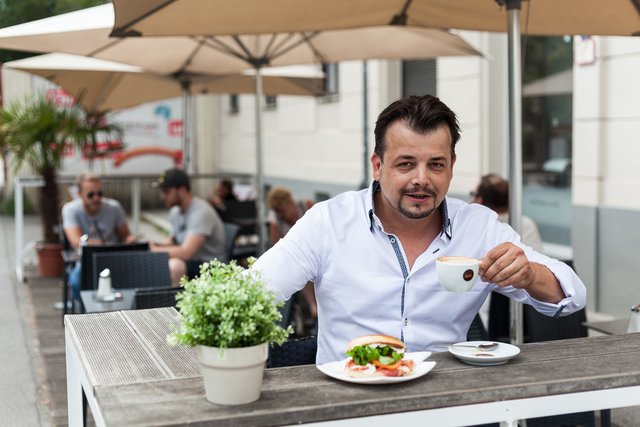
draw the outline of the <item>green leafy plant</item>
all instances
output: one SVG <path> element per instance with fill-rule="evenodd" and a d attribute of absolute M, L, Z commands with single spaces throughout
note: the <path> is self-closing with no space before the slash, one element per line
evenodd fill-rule
<path fill-rule="evenodd" d="M 253 346 L 264 343 L 282 343 L 292 332 L 291 327 L 285 329 L 278 325 L 281 315 L 278 309 L 285 303 L 276 303 L 275 294 L 266 289 L 264 282 L 257 272 L 244 269 L 232 260 L 228 265 L 215 260 L 201 266 L 199 276 L 189 281 L 183 278 L 181 283 L 185 289 L 177 297 L 177 306 L 181 315 L 181 319 L 167 339 L 171 345 L 180 344 L 186 346 L 204 345 L 221 348 L 232 348 Z"/>

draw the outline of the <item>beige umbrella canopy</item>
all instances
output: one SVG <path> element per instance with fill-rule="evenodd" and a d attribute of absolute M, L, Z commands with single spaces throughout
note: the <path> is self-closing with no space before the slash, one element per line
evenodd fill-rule
<path fill-rule="evenodd" d="M 194 35 L 229 34 L 251 34 L 327 30 L 393 24 L 439 28 L 450 28 L 502 32 L 507 32 L 506 10 L 500 6 L 506 1 L 484 0 L 352 0 L 346 1 L 310 0 L 113 0 L 116 12 L 114 36 L 187 34 Z M 573 34 L 640 35 L 640 2 L 636 0 L 524 0 L 522 4 L 521 27 L 528 28 L 527 33 L 538 35 Z"/>
<path fill-rule="evenodd" d="M 447 55 L 481 55 L 458 36 L 442 30 L 422 28 L 407 28 L 387 26 L 310 33 L 226 36 L 220 37 L 192 37 L 191 32 L 171 37 L 136 37 L 115 39 L 108 37 L 114 24 L 114 13 L 112 4 L 100 6 L 0 29 L 0 48 L 46 52 L 60 52 L 78 54 L 140 66 L 146 70 L 162 74 L 221 73 L 234 72 L 251 67 L 256 70 L 256 99 L 260 100 L 263 94 L 261 72 L 262 67 L 366 59 L 407 59 L 430 58 Z M 261 109 L 256 101 L 256 158 L 257 212 L 258 223 L 262 224 L 265 213 L 263 198 L 262 144 Z M 267 245 L 263 227 L 259 227 L 260 254 Z M 199 10 L 193 7 L 192 14 L 205 13 L 209 16 L 209 9 Z M 238 23 L 232 11 L 226 18 Z M 238 11 L 242 5 L 230 1 Z M 129 2 L 135 6 L 137 2 Z"/>
<path fill-rule="evenodd" d="M 86 110 L 93 112 L 102 112 L 130 107 L 146 102 L 182 96 L 183 92 L 183 80 L 147 72 L 140 67 L 76 55 L 52 53 L 4 63 L 3 68 L 23 71 L 38 75 L 56 83 L 77 99 Z M 323 92 L 323 77 L 321 71 L 304 73 L 289 66 L 287 70 L 276 68 L 270 69 L 270 74 L 263 77 L 264 93 L 268 95 L 298 95 L 317 96 Z M 191 94 L 212 93 L 253 93 L 255 89 L 255 80 L 251 71 L 232 75 L 189 75 L 189 90 Z"/>
<path fill-rule="evenodd" d="M 57 52 L 88 56 L 142 67 L 147 71 L 165 75 L 176 75 L 182 73 L 209 74 L 232 73 L 258 66 L 277 66 L 376 58 L 384 59 L 399 58 L 407 59 L 430 58 L 447 55 L 478 55 L 479 53 L 458 36 L 441 30 L 382 26 L 348 31 L 326 32 L 310 34 L 292 34 L 211 38 L 186 36 L 135 38 L 109 38 L 114 22 L 114 12 L 111 3 L 78 11 L 0 29 L 0 48 L 38 52 Z"/>

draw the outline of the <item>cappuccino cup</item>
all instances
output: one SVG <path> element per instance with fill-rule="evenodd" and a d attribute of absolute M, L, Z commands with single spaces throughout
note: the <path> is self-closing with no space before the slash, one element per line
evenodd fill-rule
<path fill-rule="evenodd" d="M 446 256 L 436 259 L 436 265 L 437 275 L 440 282 L 445 289 L 452 292 L 466 292 L 472 287 L 477 277 L 480 263 L 480 259 L 457 256 Z"/>

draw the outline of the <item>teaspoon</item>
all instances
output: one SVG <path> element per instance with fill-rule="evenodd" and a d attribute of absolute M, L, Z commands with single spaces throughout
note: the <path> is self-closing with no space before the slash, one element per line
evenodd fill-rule
<path fill-rule="evenodd" d="M 486 351 L 490 351 L 495 349 L 499 346 L 497 342 L 492 342 L 490 343 L 485 343 L 477 345 L 467 344 L 453 344 L 450 346 L 455 347 L 465 347 L 472 348 L 477 350 Z"/>

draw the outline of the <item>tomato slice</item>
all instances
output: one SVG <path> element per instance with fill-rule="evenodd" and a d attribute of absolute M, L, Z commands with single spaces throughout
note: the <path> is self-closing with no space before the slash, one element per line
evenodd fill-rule
<path fill-rule="evenodd" d="M 376 368 L 388 370 L 394 370 L 400 368 L 401 365 L 402 367 L 402 360 L 399 360 L 394 363 L 389 365 L 385 365 L 378 361 L 379 360 L 375 360 L 372 362 Z"/>

